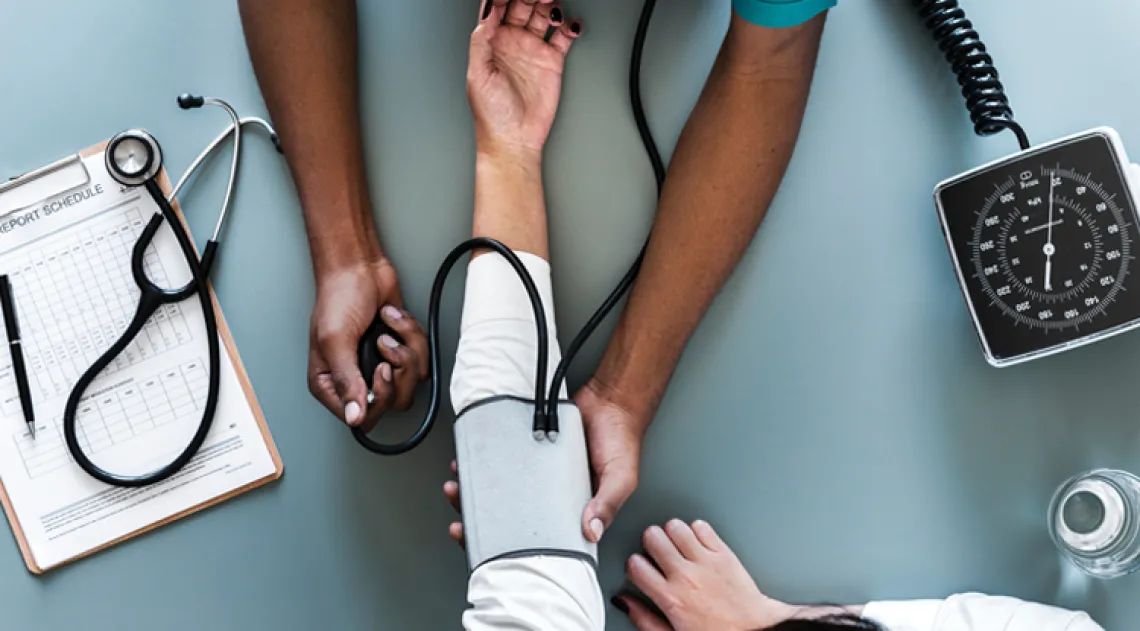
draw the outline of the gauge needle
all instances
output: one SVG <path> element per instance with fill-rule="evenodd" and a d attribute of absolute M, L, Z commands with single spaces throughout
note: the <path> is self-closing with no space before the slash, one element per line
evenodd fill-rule
<path fill-rule="evenodd" d="M 1049 174 L 1050 181 L 1049 202 L 1047 224 L 1047 241 L 1043 248 L 1043 252 L 1046 256 L 1044 276 L 1044 291 L 1052 291 L 1051 280 L 1051 273 L 1052 269 L 1051 258 L 1055 252 L 1055 248 L 1052 239 L 1053 226 L 1054 190 L 1055 181 L 1052 173 Z"/>
<path fill-rule="evenodd" d="M 1024 233 L 1025 235 L 1029 235 L 1046 229 L 1053 226 L 1063 224 L 1064 222 L 1064 218 L 1060 218 L 1055 221 L 1049 223 L 1040 225 L 1027 229 Z"/>

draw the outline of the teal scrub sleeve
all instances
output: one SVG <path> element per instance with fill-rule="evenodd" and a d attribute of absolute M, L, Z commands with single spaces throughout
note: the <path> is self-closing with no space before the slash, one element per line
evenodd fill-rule
<path fill-rule="evenodd" d="M 733 6 L 736 13 L 749 22 L 762 26 L 772 28 L 782 28 L 796 26 L 806 22 L 817 15 L 836 6 L 838 0 L 733 0 Z"/>

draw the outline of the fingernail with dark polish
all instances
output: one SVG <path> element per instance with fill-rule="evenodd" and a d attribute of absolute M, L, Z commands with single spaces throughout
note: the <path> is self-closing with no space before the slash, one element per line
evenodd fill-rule
<path fill-rule="evenodd" d="M 570 29 L 573 34 L 577 35 L 581 33 L 581 26 L 579 22 L 576 21 L 570 24 Z"/>
<path fill-rule="evenodd" d="M 624 600 L 617 596 L 613 596 L 610 601 L 612 605 L 624 614 L 629 615 L 629 609 L 628 605 Z"/>
<path fill-rule="evenodd" d="M 485 3 L 481 19 L 486 20 L 490 15 L 493 9 L 494 0 L 485 0 Z"/>
<path fill-rule="evenodd" d="M 563 21 L 563 15 L 561 9 L 558 7 L 554 7 L 551 11 L 551 21 L 558 23 Z"/>

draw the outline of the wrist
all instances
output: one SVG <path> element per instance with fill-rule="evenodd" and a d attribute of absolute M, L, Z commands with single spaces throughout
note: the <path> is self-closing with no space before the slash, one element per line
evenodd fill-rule
<path fill-rule="evenodd" d="M 492 167 L 498 170 L 519 172 L 524 174 L 541 176 L 542 156 L 541 149 L 536 150 L 525 146 L 482 139 L 477 142 L 476 153 L 476 160 L 478 166 Z"/>
<path fill-rule="evenodd" d="M 865 609 L 864 605 L 844 606 L 808 605 L 800 606 L 783 603 L 778 603 L 779 623 L 791 620 L 814 620 L 834 616 L 850 616 L 861 618 Z"/>
<path fill-rule="evenodd" d="M 624 418 L 630 419 L 632 432 L 640 437 L 644 437 L 655 414 L 658 406 L 658 402 L 633 394 L 634 390 L 626 387 L 620 380 L 616 380 L 610 377 L 600 368 L 585 384 L 584 389 L 588 390 L 595 399 L 620 410 L 624 413 Z"/>
<path fill-rule="evenodd" d="M 603 399 L 619 407 L 638 422 L 644 431 L 656 414 L 670 380 L 675 362 L 655 353 L 645 353 L 647 339 L 639 339 L 639 335 L 644 329 L 629 329 L 627 309 L 622 315 L 611 337 L 600 362 L 589 382 L 589 386 Z M 654 349 L 660 345 L 651 345 Z"/>
<path fill-rule="evenodd" d="M 328 204 L 318 202 L 319 210 L 311 212 L 307 206 L 305 213 L 307 232 L 314 273 L 318 281 L 330 275 L 384 262 L 385 257 L 379 242 L 370 206 L 366 203 Z"/>
<path fill-rule="evenodd" d="M 312 258 L 314 275 L 318 283 L 329 277 L 349 271 L 359 270 L 385 263 L 386 259 L 372 227 L 358 231 L 349 231 L 339 234 L 310 235 L 309 242 Z"/>
<path fill-rule="evenodd" d="M 351 243 L 351 239 L 340 239 L 336 244 L 330 243 L 321 244 L 310 238 L 310 246 L 313 258 L 313 271 L 318 284 L 328 277 L 348 271 L 358 270 L 382 264 L 387 261 L 377 242 L 372 246 L 362 243 Z"/>

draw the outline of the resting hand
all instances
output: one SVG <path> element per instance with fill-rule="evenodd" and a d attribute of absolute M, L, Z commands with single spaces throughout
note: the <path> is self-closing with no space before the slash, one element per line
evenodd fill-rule
<path fill-rule="evenodd" d="M 415 387 L 428 373 L 428 352 L 426 338 L 420 325 L 403 308 L 396 271 L 385 259 L 370 263 L 363 263 L 325 274 L 318 279 L 317 296 L 311 320 L 308 380 L 310 392 L 336 416 L 351 426 L 371 430 L 381 414 L 389 410 L 405 411 L 413 404 Z M 377 346 L 384 360 L 372 375 L 363 376 L 358 367 L 357 349 L 360 339 L 377 314 L 405 341 L 401 345 L 389 336 L 382 336 Z M 375 397 L 371 405 L 366 401 L 370 383 Z"/>
<path fill-rule="evenodd" d="M 594 481 L 595 495 L 587 505 L 582 518 L 583 533 L 590 542 L 598 542 L 623 505 L 637 488 L 642 440 L 647 423 L 639 420 L 628 410 L 605 396 L 603 389 L 592 380 L 575 394 L 574 401 L 580 410 L 585 428 L 589 459 Z"/>
<path fill-rule="evenodd" d="M 446 499 L 460 517 L 462 517 L 462 513 L 460 493 L 460 487 L 458 481 L 458 470 L 456 461 L 452 460 L 450 464 L 451 475 L 456 478 L 446 481 L 443 488 Z M 461 521 L 451 522 L 448 531 L 451 538 L 458 543 L 461 548 L 465 549 L 465 540 L 464 536 L 463 525 Z"/>
<path fill-rule="evenodd" d="M 610 600 L 615 607 L 627 614 L 638 631 L 702 631 L 708 629 L 723 631 L 742 631 L 770 628 L 793 617 L 811 618 L 829 614 L 856 613 L 862 610 L 832 609 L 798 609 L 771 598 L 761 592 L 741 562 L 707 522 L 699 521 L 688 524 L 679 520 L 671 520 L 664 527 L 652 526 L 642 536 L 643 554 L 633 554 L 626 563 L 627 576 L 632 584 L 659 608 L 667 620 L 654 613 L 636 597 L 623 593 Z"/>
<path fill-rule="evenodd" d="M 574 41 L 582 32 L 578 21 L 567 22 L 562 8 L 553 0 L 514 0 L 508 7 L 507 0 L 483 0 L 479 25 L 472 34 L 469 66 L 467 76 L 467 90 L 475 121 L 477 143 L 481 151 L 504 151 L 532 156 L 540 155 L 553 123 L 559 102 L 565 57 Z M 546 35 L 551 29 L 554 33 L 546 41 Z"/>

